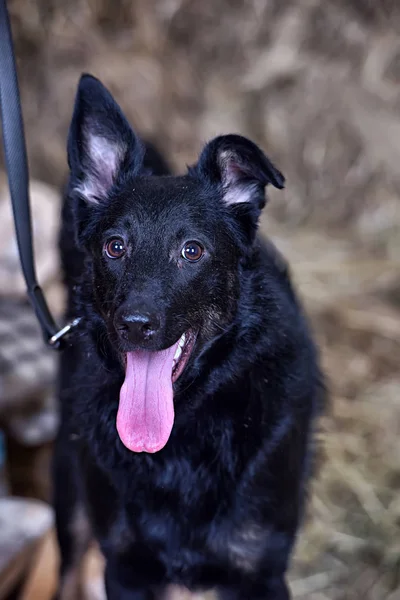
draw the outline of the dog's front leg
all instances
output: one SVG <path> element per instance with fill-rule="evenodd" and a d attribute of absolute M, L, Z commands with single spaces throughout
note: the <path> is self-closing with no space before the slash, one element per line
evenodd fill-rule
<path fill-rule="evenodd" d="M 107 600 L 155 600 L 153 593 L 139 584 L 137 588 L 129 586 L 129 590 L 121 581 L 118 573 L 118 569 L 109 562 L 107 562 L 105 573 L 105 584 Z"/>
<path fill-rule="evenodd" d="M 56 441 L 53 460 L 54 505 L 56 517 L 56 527 L 60 552 L 59 589 L 56 600 L 81 600 L 83 596 L 82 586 L 83 582 L 83 559 L 91 540 L 91 533 L 82 498 L 79 493 L 78 472 L 77 463 L 68 433 L 64 430 L 62 425 Z"/>
<path fill-rule="evenodd" d="M 244 581 L 242 585 L 230 588 L 226 587 L 220 590 L 218 596 L 220 600 L 290 600 L 290 595 L 288 587 L 283 576 L 272 576 L 263 581 Z"/>

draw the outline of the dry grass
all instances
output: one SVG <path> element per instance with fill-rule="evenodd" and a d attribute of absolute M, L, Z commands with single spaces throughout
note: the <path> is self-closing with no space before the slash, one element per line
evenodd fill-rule
<path fill-rule="evenodd" d="M 41 0 L 34 2 L 10 0 L 19 54 L 32 172 L 35 177 L 58 185 L 65 172 L 64 142 L 77 79 L 81 70 L 91 70 L 109 85 L 133 121 L 166 150 L 175 168 L 194 160 L 202 141 L 221 132 L 236 131 L 249 135 L 270 151 L 289 179 L 285 193 L 271 193 L 271 210 L 263 225 L 289 260 L 321 345 L 324 365 L 329 378 L 332 398 L 330 411 L 320 425 L 325 458 L 313 486 L 308 519 L 298 544 L 291 574 L 294 596 L 313 600 L 400 598 L 399 575 L 400 538 L 400 274 L 400 175 L 400 85 L 399 2 L 296 0 L 220 0 L 120 0 L 117 11 L 115 0 Z"/>

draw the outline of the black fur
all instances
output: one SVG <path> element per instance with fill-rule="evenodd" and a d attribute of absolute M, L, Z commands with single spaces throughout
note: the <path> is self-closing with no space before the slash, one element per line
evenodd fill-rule
<path fill-rule="evenodd" d="M 61 247 L 68 292 L 68 316 L 82 316 L 82 327 L 62 355 L 60 381 L 62 420 L 55 457 L 55 500 L 62 559 L 61 573 L 64 578 L 78 558 L 71 523 L 77 508 L 85 507 L 92 530 L 107 560 L 106 585 L 109 600 L 157 598 L 171 582 L 193 590 L 214 588 L 224 600 L 288 599 L 285 574 L 301 516 L 309 467 L 313 420 L 324 394 L 316 351 L 305 319 L 290 282 L 286 265 L 271 245 L 265 245 L 256 237 L 257 221 L 265 200 L 264 188 L 269 183 L 281 188 L 285 180 L 258 147 L 247 139 L 233 135 L 217 138 L 205 147 L 197 164 L 181 177 L 166 176 L 167 167 L 153 147 L 143 145 L 131 129 L 111 96 L 96 79 L 84 75 L 80 82 L 69 140 L 70 179 L 64 208 Z M 134 307 L 139 302 L 157 312 L 160 325 L 157 334 L 140 346 L 153 351 L 172 346 L 189 327 L 199 333 L 188 363 L 174 386 L 175 423 L 165 448 L 153 454 L 131 452 L 121 443 L 115 426 L 119 395 L 124 376 L 123 354 L 139 345 L 119 335 L 115 320 L 121 306 Z M 104 256 L 104 241 L 113 234 L 122 237 L 128 249 L 124 257 L 113 261 Z M 194 239 L 202 243 L 206 254 L 196 263 L 189 264 L 179 255 L 183 242 Z"/>

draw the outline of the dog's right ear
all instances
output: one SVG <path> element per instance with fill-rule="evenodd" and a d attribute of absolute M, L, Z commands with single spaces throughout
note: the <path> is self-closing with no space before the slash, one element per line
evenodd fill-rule
<path fill-rule="evenodd" d="M 133 174 L 138 173 L 142 167 L 144 155 L 144 147 L 131 128 L 122 111 L 109 92 L 98 79 L 90 75 L 85 74 L 81 77 L 78 87 L 72 121 L 70 128 L 68 142 L 68 161 L 71 173 L 70 188 L 73 193 L 78 195 L 89 204 L 98 204 L 106 200 L 112 187 L 117 183 L 120 175 L 128 170 Z"/>

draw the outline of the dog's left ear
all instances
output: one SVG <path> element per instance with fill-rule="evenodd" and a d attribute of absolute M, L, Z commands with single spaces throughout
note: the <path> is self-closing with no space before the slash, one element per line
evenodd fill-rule
<path fill-rule="evenodd" d="M 219 136 L 207 144 L 201 154 L 195 169 L 200 176 L 219 186 L 223 202 L 228 206 L 247 204 L 256 211 L 260 211 L 266 203 L 265 188 L 269 183 L 282 190 L 285 181 L 284 177 L 261 150 L 258 146 L 246 138 L 238 135 Z"/>

